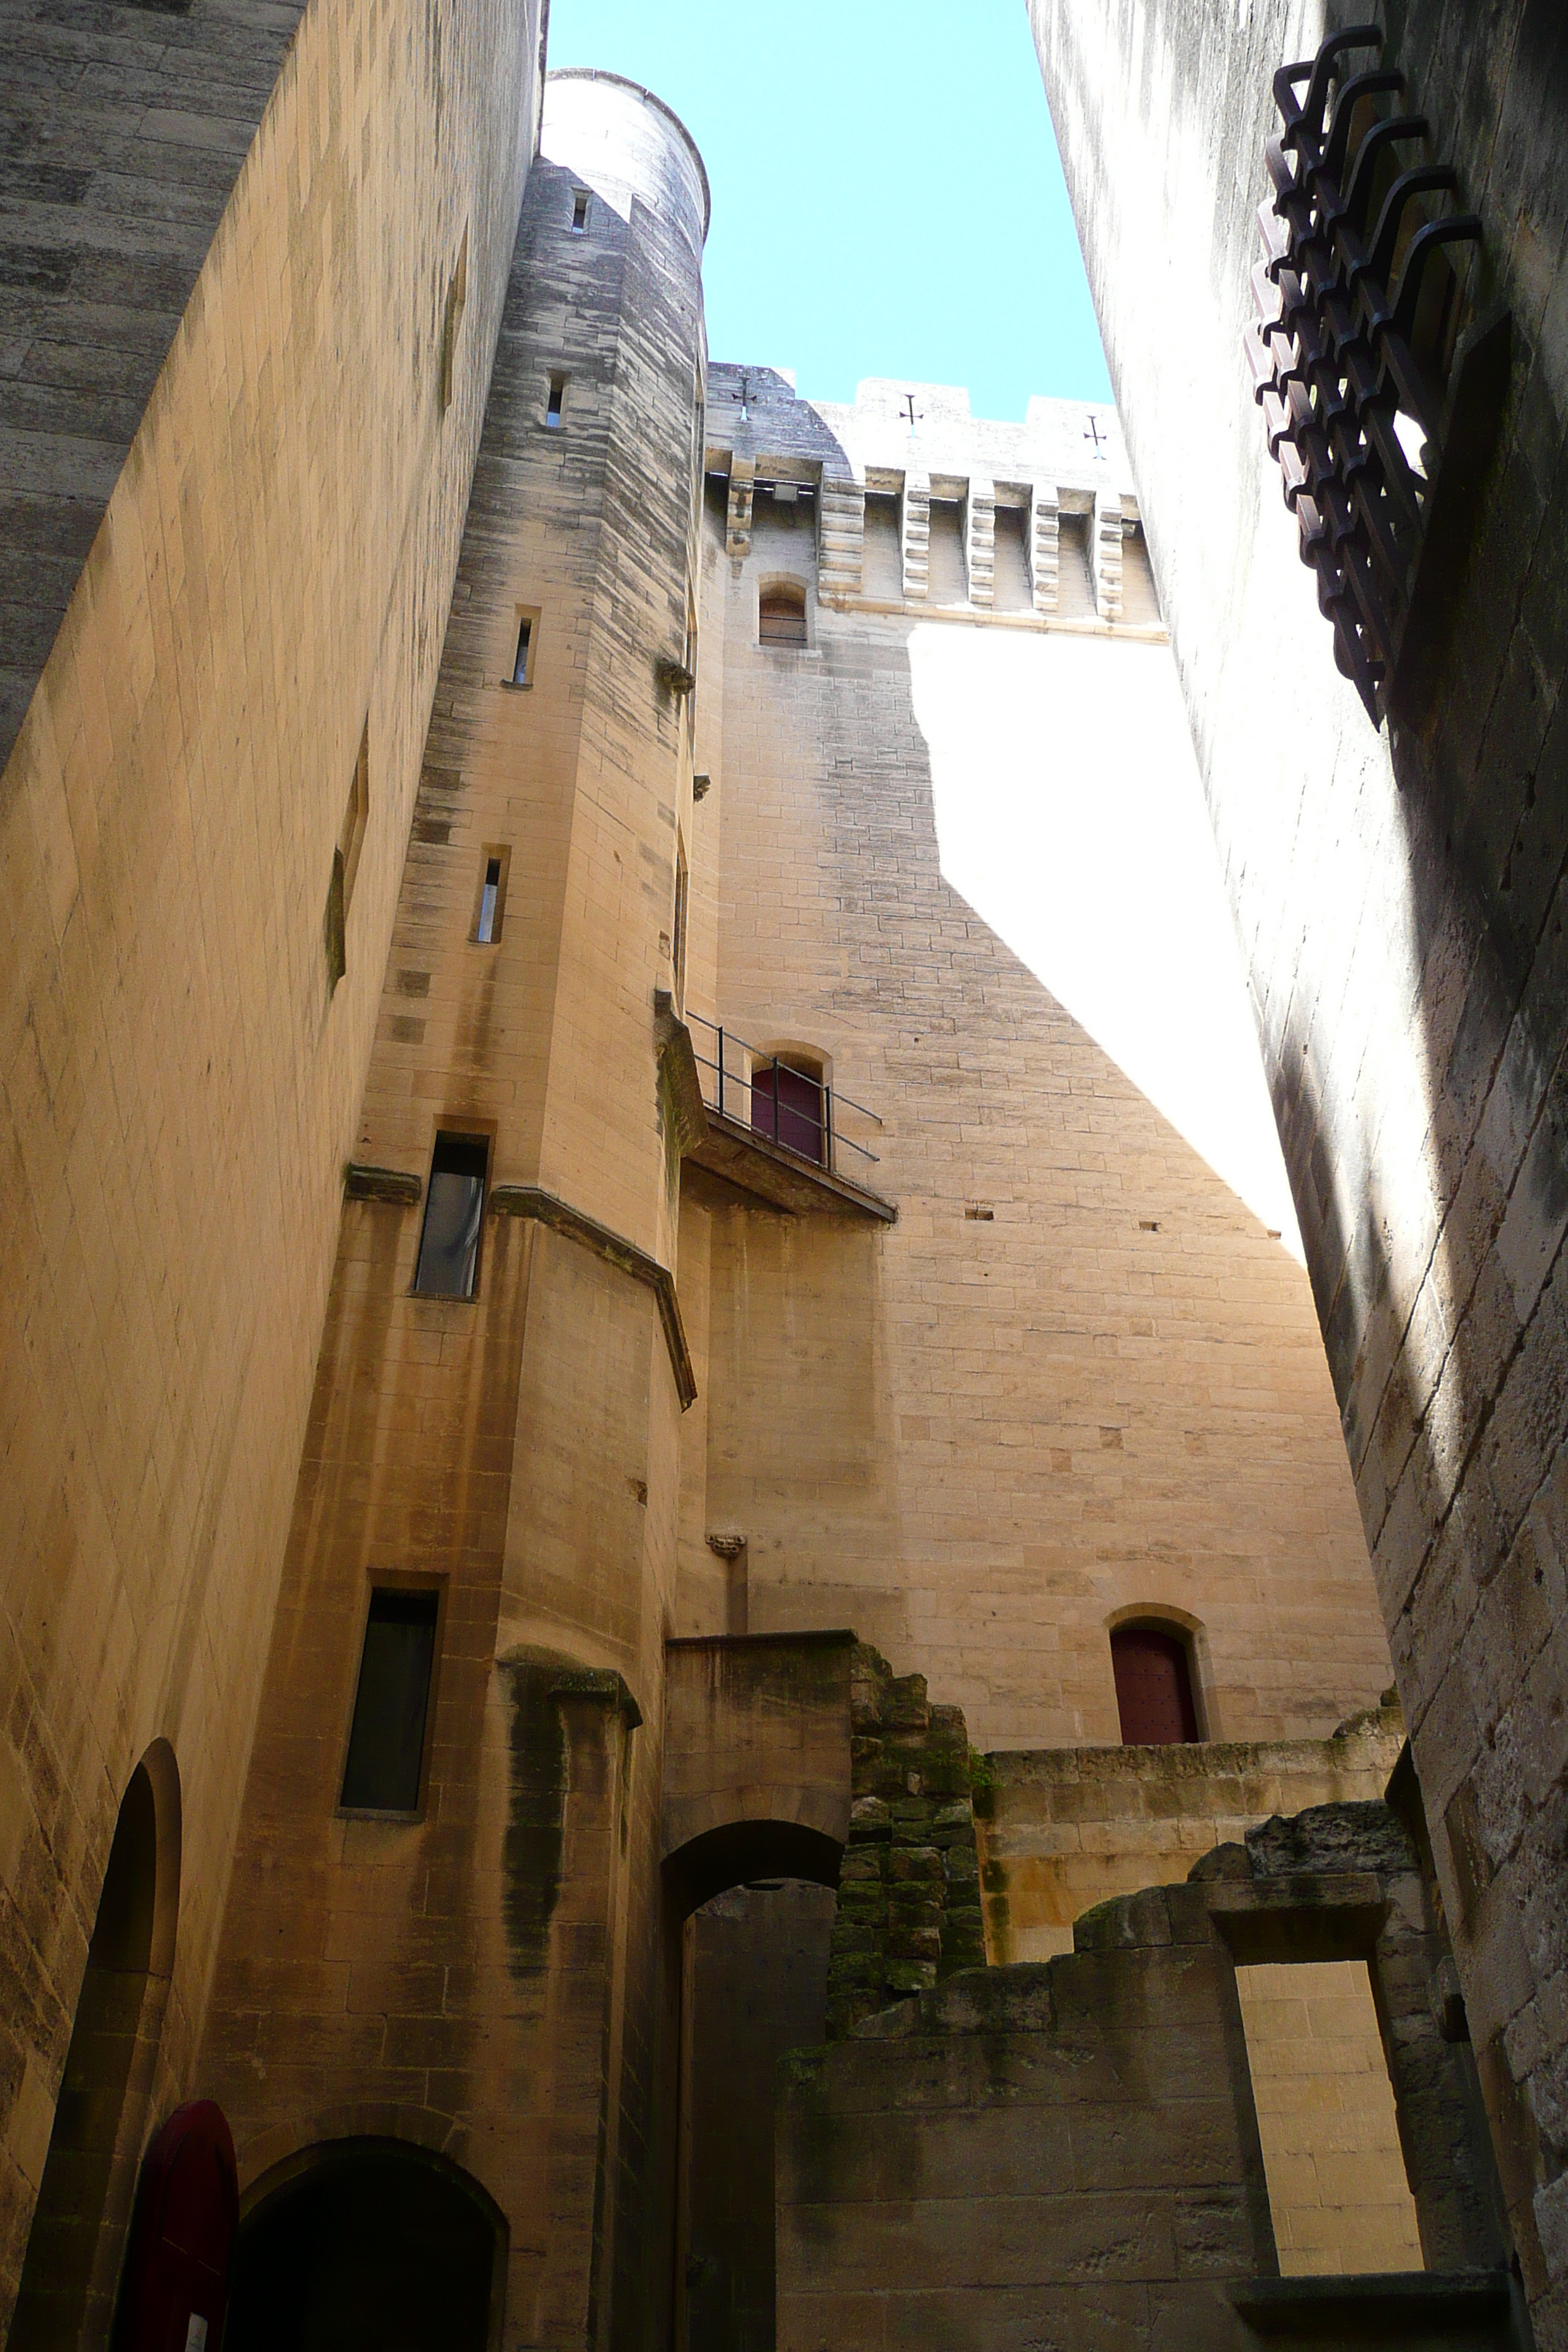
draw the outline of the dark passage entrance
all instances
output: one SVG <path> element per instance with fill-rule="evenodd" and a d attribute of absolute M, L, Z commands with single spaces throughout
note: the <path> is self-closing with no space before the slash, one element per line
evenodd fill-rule
<path fill-rule="evenodd" d="M 142 2115 L 155 2054 L 173 1947 L 178 1896 L 178 1783 L 172 1753 L 161 1745 L 133 1773 L 121 1807 L 100 1895 L 9 2339 L 10 2352 L 49 2352 L 108 2336 L 111 2301 L 132 2189 Z M 160 1776 L 163 1822 L 153 1773 Z"/>
<path fill-rule="evenodd" d="M 344 2140 L 310 2152 L 243 2223 L 234 2265 L 225 2352 L 484 2352 L 499 2340 L 505 2246 L 501 2218 L 483 2193 L 451 2164 L 400 2142 Z"/>
<path fill-rule="evenodd" d="M 826 2038 L 827 1969 L 837 1897 L 830 1887 L 785 1879 L 737 1887 L 706 1902 L 686 1923 L 683 1975 L 686 2065 L 682 2101 L 684 2352 L 773 2352 L 774 2342 L 774 2109 L 776 2061 L 785 2051 L 821 2043 Z"/>

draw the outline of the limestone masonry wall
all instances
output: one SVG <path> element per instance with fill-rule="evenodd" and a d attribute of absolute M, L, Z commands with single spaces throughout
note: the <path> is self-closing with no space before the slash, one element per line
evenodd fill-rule
<path fill-rule="evenodd" d="M 1382 1799 L 1405 1737 L 1396 1706 L 1389 1706 L 1343 1723 L 1330 1738 L 1140 1747 L 1104 1747 L 994 1752 L 977 1761 L 973 1797 L 982 1872 L 987 1953 L 993 1964 L 1040 1960 L 1071 1948 L 1073 1922 L 1096 1904 L 1163 1880 L 1214 1847 L 1236 1840 L 1269 1815 L 1294 1813 L 1312 1805 Z"/>
<path fill-rule="evenodd" d="M 0 1307 L 0 1549 L 5 1558 L 0 1943 L 11 1991 L 0 2029 L 0 2312 L 14 2293 L 118 1804 L 138 1759 L 159 1736 L 172 1747 L 184 1799 L 183 1901 L 155 2107 L 163 2113 L 191 2081 L 268 1646 L 361 1091 L 535 112 L 539 10 L 474 0 L 420 14 L 322 0 L 306 10 L 6 11 L 7 48 L 5 171 L 25 208 L 7 215 L 6 249 L 67 257 L 4 296 L 0 512 L 15 698 L 38 678 L 0 782 L 5 1277 Z M 369 812 L 347 923 L 347 979 L 331 989 L 322 917 L 362 741 L 368 749 Z M 444 364 L 444 325 L 466 237 L 466 301 Z M 142 2115 L 126 2117 L 128 2162 L 139 2152 Z"/>
<path fill-rule="evenodd" d="M 347 2131 L 375 2131 L 442 2151 L 491 2195 L 509 2222 L 508 2342 L 580 2346 L 613 2307 L 626 2327 L 659 2291 L 674 2117 L 656 2094 L 675 2063 L 658 1884 L 665 1636 L 674 1612 L 679 1348 L 658 1307 L 674 1238 L 672 1159 L 658 1091 L 654 994 L 668 971 L 678 821 L 690 807 L 690 732 L 658 662 L 682 651 L 695 508 L 706 186 L 687 135 L 655 99 L 614 77 L 560 76 L 548 82 L 541 150 L 523 206 L 389 953 L 355 1158 L 398 1197 L 347 1202 L 201 2076 L 231 2117 L 247 2192 L 298 2151 Z M 349 1819 L 338 1801 L 371 1586 L 389 1579 L 435 1587 L 443 1610 L 428 1787 L 416 1819 Z M 487 1139 L 489 1184 L 473 1298 L 414 1294 L 421 1197 L 437 1130 Z M 504 906 L 492 939 L 479 936 L 479 895 L 491 856 L 508 860 Z"/>
<path fill-rule="evenodd" d="M 777 2124 L 778 2311 L 780 2352 L 888 2352 L 910 2340 L 1023 2351 L 1046 2337 L 1131 2352 L 1205 2352 L 1275 2340 L 1496 2347 L 1515 2343 L 1496 2189 L 1468 2050 L 1445 2041 L 1430 1990 L 1446 1952 L 1409 1841 L 1387 1806 L 1367 1802 L 1326 1805 L 1263 1824 L 1200 1860 L 1186 1881 L 1108 1900 L 1077 1922 L 1072 1950 L 1047 1962 L 970 1971 L 862 2021 L 849 2040 L 792 2053 L 781 2065 Z M 1326 2281 L 1281 2276 L 1238 1979 L 1291 1954 L 1312 1963 L 1355 1956 L 1374 1989 L 1426 2270 L 1397 2304 L 1386 2278 L 1361 2279 L 1325 2300 Z M 1363 2185 L 1376 2193 L 1388 2179 L 1386 2162 Z"/>
<path fill-rule="evenodd" d="M 1107 11 L 1072 0 L 1031 0 L 1031 16 L 1257 1007 L 1266 1065 L 1466 1992 L 1541 2345 L 1568 2346 L 1568 1763 L 1562 1698 L 1568 1601 L 1568 1156 L 1563 1096 L 1568 980 L 1568 616 L 1561 584 L 1568 502 L 1568 52 L 1560 8 L 1534 0 L 1479 11 L 1433 0 L 1393 0 L 1385 8 L 1141 0 Z M 1334 660 L 1241 360 L 1277 69 L 1314 53 L 1326 32 L 1374 16 L 1387 30 L 1382 65 L 1404 72 L 1403 111 L 1422 116 L 1484 234 L 1474 301 L 1510 309 L 1512 365 L 1485 478 L 1437 501 L 1448 553 L 1416 649 L 1422 674 L 1377 731 Z"/>
<path fill-rule="evenodd" d="M 1322 1737 L 1386 1687 L 1387 1663 L 1309 1292 L 1300 1266 L 944 879 L 928 730 L 973 691 L 1025 708 L 1095 690 L 1074 662 L 1166 663 L 1157 632 L 1033 609 L 1006 621 L 965 601 L 942 620 L 828 585 L 820 552 L 830 479 L 895 482 L 910 446 L 890 387 L 868 384 L 854 413 L 800 403 L 767 371 L 717 370 L 710 401 L 696 758 L 712 788 L 693 813 L 693 920 L 687 1008 L 765 1053 L 782 1045 L 824 1056 L 835 1094 L 876 1113 L 875 1125 L 843 1108 L 842 1131 L 878 1155 L 837 1161 L 898 1206 L 897 1223 L 785 1214 L 688 1170 L 680 1263 L 701 1401 L 683 1429 L 681 1630 L 721 1631 L 741 1547 L 752 1630 L 847 1624 L 963 1715 L 978 1746 L 1104 1744 L 1119 1738 L 1108 1629 L 1118 1612 L 1153 1608 L 1193 1630 L 1209 1734 L 1226 1740 Z M 971 423 L 963 395 L 915 387 L 931 483 L 955 494 L 984 467 L 996 493 L 1127 508 L 1119 462 L 1089 456 L 1078 408 L 1035 403 L 1026 427 Z M 776 579 L 806 592 L 808 644 L 759 645 L 758 596 Z M 795 496 L 753 488 L 747 530 L 736 520 L 740 467 Z"/>

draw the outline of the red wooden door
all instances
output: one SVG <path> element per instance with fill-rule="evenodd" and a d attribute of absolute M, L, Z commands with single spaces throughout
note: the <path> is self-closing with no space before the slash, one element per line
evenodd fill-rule
<path fill-rule="evenodd" d="M 237 2225 L 237 2182 L 232 2138 L 221 2108 L 213 2101 L 196 2101 L 178 2107 L 153 2137 L 142 2162 L 122 2281 L 115 2340 L 116 2352 L 218 2352 L 226 2307 L 230 2257 Z"/>
<path fill-rule="evenodd" d="M 752 1129 L 820 1164 L 825 1160 L 824 1095 L 820 1083 L 806 1075 L 777 1062 L 759 1067 L 752 1076 Z"/>
<path fill-rule="evenodd" d="M 1196 1741 L 1198 1733 L 1186 1647 L 1180 1636 L 1154 1626 L 1121 1627 L 1111 1634 L 1112 1663 L 1123 1743 L 1132 1746 Z"/>

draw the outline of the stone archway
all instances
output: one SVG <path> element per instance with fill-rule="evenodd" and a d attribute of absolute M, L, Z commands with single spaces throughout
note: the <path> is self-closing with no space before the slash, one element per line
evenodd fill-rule
<path fill-rule="evenodd" d="M 473 2178 L 447 2158 L 411 2142 L 366 2135 L 318 2143 L 283 2160 L 249 2192 L 234 2262 L 226 2342 L 227 2352 L 495 2352 L 501 2340 L 508 2233 L 500 2209 Z"/>
<path fill-rule="evenodd" d="M 122 1797 L 101 1886 L 8 2342 L 16 2352 L 50 2352 L 56 2347 L 107 2342 L 174 1954 L 179 1904 L 181 1821 L 179 1773 L 173 1750 L 162 1738 L 153 1744 L 132 1774 Z"/>

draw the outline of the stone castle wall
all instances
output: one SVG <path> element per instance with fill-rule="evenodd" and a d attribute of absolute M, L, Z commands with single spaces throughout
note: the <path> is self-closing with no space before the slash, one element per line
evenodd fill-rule
<path fill-rule="evenodd" d="M 1031 16 L 1251 982 L 1274 1103 L 1472 2021 L 1541 2342 L 1568 2345 L 1567 1906 L 1562 1862 L 1568 1796 L 1562 1704 L 1568 1424 L 1568 1154 L 1562 1104 L 1568 824 L 1568 624 L 1561 587 L 1564 525 L 1568 65 L 1558 9 L 1521 0 L 1484 15 L 1418 0 L 1376 11 L 1142 0 L 1109 13 L 1066 0 L 1032 0 Z M 1416 631 L 1419 677 L 1380 730 L 1338 671 L 1242 361 L 1277 69 L 1369 14 L 1387 25 L 1384 64 L 1405 75 L 1402 109 L 1428 121 L 1427 157 L 1457 167 L 1456 205 L 1478 212 L 1485 233 L 1476 300 L 1510 310 L 1511 368 L 1505 399 L 1485 404 L 1497 447 L 1469 506 L 1441 492 L 1435 532 L 1451 531 L 1434 615 Z"/>
<path fill-rule="evenodd" d="M 1159 1882 L 1219 1844 L 1237 1840 L 1269 1815 L 1293 1813 L 1314 1805 L 1382 1799 L 1404 1744 L 1403 1724 L 1394 1705 L 1352 1717 L 1328 1738 L 1001 1751 L 977 1759 L 973 1787 L 989 1957 L 993 1964 L 1043 1960 L 1071 1948 L 1073 1922 L 1094 1905 Z"/>
<path fill-rule="evenodd" d="M 687 1000 L 695 1038 L 712 1060 L 711 1022 L 765 1050 L 783 1043 L 826 1055 L 835 1090 L 878 1115 L 874 1125 L 844 1109 L 842 1129 L 879 1156 L 838 1160 L 898 1205 L 896 1223 L 782 1214 L 689 1178 L 679 1265 L 700 1396 L 683 1427 L 682 1630 L 721 1630 L 732 1549 L 742 1542 L 752 1628 L 851 1625 L 901 1669 L 917 1664 L 984 1748 L 1117 1739 L 1108 1625 L 1120 1612 L 1165 1609 L 1194 1632 L 1208 1732 L 1216 1738 L 1321 1738 L 1387 1685 L 1386 1657 L 1306 1280 L 1289 1254 L 945 879 L 931 739 L 963 738 L 964 711 L 1110 709 L 1169 657 L 1154 629 L 1036 609 L 994 618 L 963 593 L 940 612 L 854 590 L 855 516 L 832 521 L 835 572 L 824 569 L 832 481 L 892 484 L 910 446 L 889 387 L 864 386 L 860 410 L 816 409 L 763 372 L 720 371 L 710 408 L 697 761 L 713 785 L 693 814 L 693 925 Z M 974 424 L 941 388 L 915 387 L 935 481 L 956 516 L 984 468 L 994 495 L 1114 509 L 1120 532 L 1131 493 L 1080 444 L 1081 411 L 1037 403 L 1026 427 Z M 801 649 L 758 644 L 758 594 L 779 579 L 805 589 L 810 642 Z M 756 483 L 821 484 L 816 500 L 781 501 Z M 1190 759 L 1175 712 L 1152 757 Z M 1085 877 L 1115 906 L 1117 872 Z"/>
<path fill-rule="evenodd" d="M 639 2308 L 666 2218 L 668 2116 L 656 2070 L 670 2067 L 658 1880 L 666 1633 L 673 1621 L 677 1430 L 686 1390 L 679 1308 L 668 1317 L 674 1171 L 658 1095 L 653 998 L 668 973 L 678 825 L 689 820 L 690 745 L 684 703 L 658 666 L 683 654 L 703 353 L 699 271 L 707 191 L 689 140 L 657 100 L 616 78 L 560 75 L 548 82 L 542 147 L 525 200 L 393 935 L 356 1153 L 384 1197 L 347 1202 L 204 2063 L 204 2081 L 230 2114 L 247 2189 L 299 2150 L 346 2130 L 378 2130 L 451 2156 L 510 2219 L 509 2331 L 526 2344 L 588 2341 L 596 2311 Z M 346 1819 L 338 1801 L 371 1587 L 390 1576 L 435 1585 L 443 1612 L 428 1786 L 417 1820 Z M 423 1187 L 438 1129 L 489 1139 L 489 1195 L 473 1299 L 412 1296 Z M 478 896 L 491 855 L 510 861 L 498 935 L 477 937 Z M 533 631 L 527 679 L 512 683 L 522 618 Z M 549 423 L 551 382 L 564 379 L 558 425 Z"/>
<path fill-rule="evenodd" d="M 472 2 L 419 16 L 331 5 L 299 11 L 111 12 L 119 33 L 32 8 L 5 100 L 38 134 L 14 172 L 39 171 L 5 234 L 65 253 L 53 290 L 6 289 L 5 352 L 4 448 L 6 595 L 24 600 L 7 682 L 28 705 L 0 782 L 0 860 L 6 878 L 2 1124 L 7 1171 L 0 1501 L 6 1580 L 1 1947 L 12 1991 L 0 2036 L 0 2303 L 14 2294 L 117 1809 L 138 1759 L 161 1737 L 172 1747 L 184 1797 L 183 1894 L 157 2109 L 186 2087 L 213 1964 L 366 1061 L 536 109 L 539 11 Z M 334 855 L 363 743 L 369 808 L 347 925 L 347 976 L 333 992 L 322 931 Z M 446 337 L 466 237 L 466 303 Z M 82 143 L 43 137 L 68 113 Z"/>
<path fill-rule="evenodd" d="M 1496 2347 L 1516 2344 L 1499 2205 L 1469 2052 L 1446 2041 L 1430 1991 L 1447 1951 L 1408 1839 L 1384 1804 L 1353 1801 L 1270 1821 L 1201 1859 L 1185 1881 L 1106 1901 L 1077 1922 L 1072 1950 L 1048 1961 L 966 1972 L 862 2021 L 849 2038 L 784 2060 L 777 2115 L 778 2340 L 782 2352 L 871 2352 L 923 2338 L 956 2347 L 1026 2347 L 1049 2336 L 1135 2352 L 1294 2342 Z M 1389 2052 L 1383 2086 L 1398 2102 L 1402 2168 L 1385 2147 L 1362 2185 L 1369 2205 L 1406 2170 L 1426 2273 L 1405 2279 L 1281 2276 L 1274 2222 L 1287 2176 L 1265 2159 L 1238 1980 L 1294 1957 L 1317 1969 L 1353 1953 L 1374 1994 Z M 1373 2216 L 1362 2213 L 1361 2249 L 1388 2259 L 1390 2232 L 1373 2246 Z"/>

